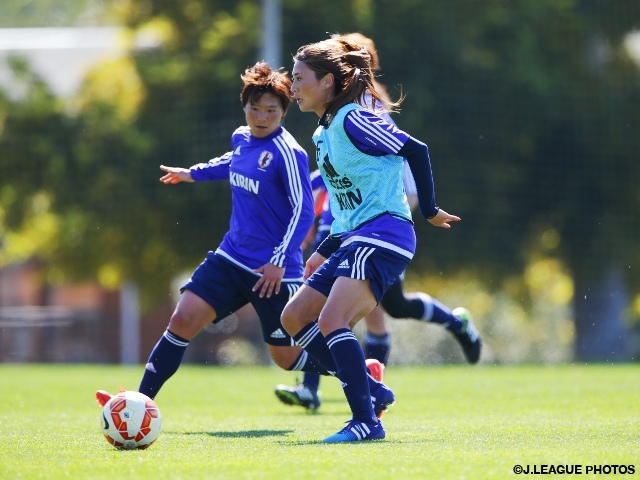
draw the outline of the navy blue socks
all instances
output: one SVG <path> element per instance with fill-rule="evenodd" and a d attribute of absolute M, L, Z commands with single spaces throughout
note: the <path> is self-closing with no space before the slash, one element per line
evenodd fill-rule
<path fill-rule="evenodd" d="M 333 357 L 327 345 L 325 338 L 320 331 L 317 322 L 306 325 L 299 333 L 292 337 L 297 344 L 301 346 L 304 350 L 316 360 L 332 375 L 336 374 L 337 368 Z"/>
<path fill-rule="evenodd" d="M 189 341 L 182 338 L 172 333 L 167 329 L 154 348 L 149 358 L 138 391 L 153 399 L 163 385 L 179 368 Z"/>
<path fill-rule="evenodd" d="M 428 295 L 423 293 L 419 294 L 419 296 L 425 305 L 425 312 L 421 320 L 430 322 L 440 324 L 447 329 L 453 332 L 459 332 L 461 329 L 463 324 L 461 320 L 453 315 L 450 309 Z"/>
<path fill-rule="evenodd" d="M 371 424 L 377 423 L 377 419 L 373 411 L 370 393 L 370 381 L 372 380 L 367 371 L 363 352 L 357 339 L 351 330 L 347 328 L 334 330 L 325 339 L 337 366 L 337 375 L 342 384 L 345 395 L 353 414 L 353 420 Z"/>
<path fill-rule="evenodd" d="M 318 375 L 330 375 L 328 371 L 315 359 L 306 351 L 303 349 L 299 356 L 287 370 L 294 371 L 301 371 L 305 372 L 305 377 L 310 376 L 318 378 Z M 319 381 L 319 379 L 315 381 L 316 387 L 316 391 Z"/>
<path fill-rule="evenodd" d="M 302 383 L 308 387 L 312 391 L 317 394 L 319 387 L 320 377 L 318 374 L 306 372 L 304 374 Z"/>
<path fill-rule="evenodd" d="M 391 341 L 389 333 L 382 336 L 380 336 L 367 332 L 365 337 L 364 354 L 367 359 L 371 358 L 376 360 L 385 365 L 387 364 L 390 352 Z"/>

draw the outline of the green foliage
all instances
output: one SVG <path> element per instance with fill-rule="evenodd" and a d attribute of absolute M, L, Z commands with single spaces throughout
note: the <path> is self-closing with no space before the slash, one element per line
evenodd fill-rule
<path fill-rule="evenodd" d="M 21 229 L 26 241 L 16 238 L 6 251 L 0 251 L 0 263 L 27 259 L 34 255 L 44 258 L 52 258 L 53 249 L 49 242 L 55 234 L 57 220 L 51 216 L 50 207 L 57 194 L 52 184 L 65 175 L 66 154 L 69 148 L 68 141 L 72 127 L 64 113 L 62 103 L 53 96 L 41 78 L 31 72 L 27 64 L 19 57 L 9 57 L 8 64 L 14 74 L 21 82 L 23 97 L 21 101 L 10 100 L 6 95 L 0 103 L 0 147 L 2 160 L 0 164 L 0 233 L 5 239 Z M 22 132 L 39 132 L 29 139 Z"/>
<path fill-rule="evenodd" d="M 380 442 L 343 445 L 322 445 L 318 441 L 340 429 L 350 413 L 338 382 L 330 378 L 322 384 L 324 404 L 315 416 L 279 403 L 273 393 L 274 384 L 291 382 L 292 373 L 270 368 L 219 368 L 183 366 L 156 398 L 163 417 L 163 430 L 158 440 L 147 451 L 117 451 L 107 443 L 100 432 L 100 409 L 94 401 L 95 389 L 113 389 L 119 384 L 132 389 L 137 384 L 143 368 L 33 365 L 29 366 L 3 365 L 0 370 L 4 390 L 0 400 L 0 455 L 3 460 L 3 475 L 9 478 L 112 478 L 124 475 L 144 479 L 185 478 L 258 479 L 305 478 L 378 478 L 501 479 L 513 477 L 513 465 L 634 465 L 637 470 L 638 394 L 638 366 L 472 367 L 390 368 L 385 376 L 397 394 L 397 402 L 383 418 L 388 437 Z"/>
<path fill-rule="evenodd" d="M 159 184 L 160 164 L 188 166 L 227 152 L 231 132 L 243 121 L 239 102 L 240 74 L 251 63 L 255 54 L 256 34 L 245 34 L 246 26 L 257 26 L 258 10 L 254 2 L 204 2 L 174 3 L 120 2 L 115 11 L 135 36 L 138 31 L 156 33 L 161 40 L 158 48 L 99 65 L 87 78 L 68 114 L 24 62 L 14 61 L 15 77 L 23 83 L 26 93 L 21 101 L 5 102 L 6 119 L 0 149 L 9 153 L 0 167 L 0 189 L 6 199 L 0 211 L 7 231 L 21 231 L 24 239 L 34 232 L 28 228 L 30 197 L 41 191 L 49 192 L 51 203 L 48 211 L 58 219 L 45 247 L 29 252 L 45 259 L 55 282 L 97 277 L 107 288 L 114 288 L 127 278 L 140 283 L 146 307 L 165 296 L 169 279 L 183 269 L 190 269 L 217 243 L 226 229 L 229 189 L 224 185 L 191 186 L 187 195 L 182 186 L 171 188 Z M 0 259 L 1 263 L 23 259 L 12 246 L 22 241 L 13 233 L 5 239 L 9 245 Z M 214 219 L 209 205 L 217 205 Z M 12 145 L 17 139 L 26 145 Z"/>
<path fill-rule="evenodd" d="M 398 2 L 376 2 L 373 25 L 358 25 L 350 19 L 331 21 L 323 15 L 338 6 L 328 1 L 312 17 L 301 19 L 302 3 L 284 2 L 285 18 L 285 45 L 299 45 L 327 37 L 312 27 L 317 24 L 332 32 L 359 29 L 376 40 L 382 67 L 382 80 L 392 92 L 400 90 L 407 96 L 398 120 L 400 126 L 429 145 L 433 162 L 439 203 L 464 219 L 456 228 L 461 234 L 433 230 L 426 222 L 417 221 L 418 239 L 429 248 L 419 249 L 416 264 L 449 270 L 468 264 L 484 269 L 488 277 L 522 271 L 534 251 L 563 257 L 578 275 L 598 275 L 602 265 L 614 261 L 624 265 L 636 263 L 637 250 L 628 243 L 639 226 L 633 214 L 639 198 L 631 192 L 640 179 L 640 168 L 633 158 L 638 149 L 637 118 L 633 111 L 640 93 L 639 71 L 623 47 L 624 36 L 640 21 L 640 8 L 636 2 L 591 2 L 546 0 L 537 2 L 479 2 L 470 0 L 452 3 L 412 1 Z M 542 234 L 551 230 L 558 232 L 560 241 L 550 250 L 541 243 Z M 292 124 L 293 133 L 301 139 L 310 128 L 309 121 Z M 602 176 L 604 170 L 621 173 L 615 180 Z M 613 205 L 617 215 L 608 215 Z"/>
<path fill-rule="evenodd" d="M 637 108 L 640 98 L 640 71 L 624 47 L 623 39 L 640 21 L 640 3 L 630 0 L 459 1 L 455 2 L 334 0 L 317 3 L 311 12 L 307 1 L 282 1 L 284 68 L 291 69 L 290 57 L 301 45 L 326 38 L 331 33 L 359 30 L 375 39 L 381 59 L 382 81 L 396 97 L 400 90 L 407 96 L 398 122 L 401 128 L 430 145 L 439 204 L 464 220 L 451 231 L 437 230 L 418 218 L 416 225 L 420 247 L 412 268 L 448 273 L 468 267 L 482 273 L 488 285 L 502 285 L 501 277 L 521 273 L 541 256 L 562 259 L 582 287 L 599 278 L 612 265 L 623 268 L 630 286 L 640 285 L 637 244 L 640 172 Z M 158 183 L 159 165 L 191 166 L 227 151 L 231 132 L 244 121 L 238 100 L 241 72 L 258 58 L 260 50 L 260 2 L 228 0 L 132 0 L 109 3 L 103 14 L 127 28 L 131 39 L 147 36 L 156 39 L 154 49 L 132 50 L 126 58 L 99 66 L 70 105 L 63 105 L 25 65 L 13 64 L 26 92 L 21 102 L 0 96 L 0 215 L 5 244 L 22 232 L 47 232 L 51 240 L 33 247 L 35 253 L 51 261 L 57 278 L 100 278 L 110 287 L 128 278 L 139 282 L 148 305 L 164 297 L 170 275 L 193 268 L 208 249 L 214 249 L 226 229 L 229 210 L 229 189 L 223 184 L 165 186 Z M 285 125 L 311 153 L 310 137 L 317 120 L 292 106 Z M 2 2 L 16 18 L 37 3 Z M 1 263 L 22 258 L 13 253 L 8 246 L 0 255 Z M 39 2 L 39 8 L 59 8 L 60 2 Z M 94 4 L 79 2 L 68 9 Z M 68 19 L 80 19 L 69 10 Z"/>

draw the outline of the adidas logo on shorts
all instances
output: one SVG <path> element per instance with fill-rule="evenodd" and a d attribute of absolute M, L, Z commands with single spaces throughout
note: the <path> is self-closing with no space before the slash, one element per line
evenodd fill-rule
<path fill-rule="evenodd" d="M 337 268 L 349 268 L 349 263 L 348 259 L 346 259 L 342 261 Z"/>
<path fill-rule="evenodd" d="M 280 328 L 279 328 L 270 335 L 271 338 L 286 338 L 286 336 Z"/>

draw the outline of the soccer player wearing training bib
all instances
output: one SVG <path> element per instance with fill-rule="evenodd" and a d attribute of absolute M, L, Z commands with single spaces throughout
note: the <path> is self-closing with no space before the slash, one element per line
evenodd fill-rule
<path fill-rule="evenodd" d="M 402 183 L 403 156 L 408 161 L 416 181 L 420 211 L 435 226 L 450 228 L 449 222 L 461 220 L 437 207 L 427 146 L 394 126 L 372 111 L 378 103 L 393 107 L 376 91 L 370 55 L 364 47 L 345 39 L 331 39 L 301 47 L 294 57 L 292 93 L 302 112 L 315 112 L 321 119 L 313 136 L 318 166 L 330 196 L 330 205 L 334 219 L 330 234 L 305 264 L 305 283 L 287 304 L 282 314 L 282 324 L 294 340 L 340 380 L 353 416 L 341 431 L 324 439 L 328 443 L 383 439 L 386 431 L 375 412 L 378 403 L 390 404 L 394 400 L 392 391 L 368 375 L 363 352 L 351 328 L 380 302 L 385 292 L 406 269 L 415 252 L 416 240 L 409 206 Z M 366 93 L 372 96 L 371 111 L 362 107 Z"/>
<path fill-rule="evenodd" d="M 406 293 L 403 288 L 403 274 L 386 292 L 378 306 L 365 317 L 366 331 L 362 345 L 369 371 L 376 380 L 383 381 L 383 373 L 389 358 L 391 346 L 391 336 L 386 327 L 385 320 L 385 312 L 394 319 L 414 319 L 422 322 L 440 325 L 450 332 L 461 345 L 465 359 L 472 364 L 479 362 L 482 346 L 482 340 L 473 322 L 469 311 L 462 307 L 450 309 L 428 294 L 421 292 Z M 318 392 L 320 379 L 319 375 L 306 371 L 300 384 L 291 386 L 280 384 L 275 387 L 276 397 L 285 404 L 300 406 L 310 410 L 317 410 L 322 403 Z M 334 34 L 332 38 L 344 38 L 365 47 L 371 56 L 371 67 L 375 73 L 381 68 L 374 41 L 360 33 Z M 329 234 L 333 218 L 329 205 L 329 197 L 325 195 L 321 212 L 319 216 L 317 230 L 314 242 L 314 250 Z M 403 165 L 403 184 L 411 210 L 416 209 L 418 202 L 415 181 L 406 160 Z M 318 170 L 312 173 L 311 181 L 313 192 L 327 191 Z M 374 79 L 375 88 L 384 100 L 389 101 L 389 96 L 385 87 Z M 388 113 L 379 113 L 389 124 L 396 124 Z M 363 98 L 364 106 L 371 105 L 372 100 L 368 93 Z M 382 104 L 375 108 L 383 108 Z"/>

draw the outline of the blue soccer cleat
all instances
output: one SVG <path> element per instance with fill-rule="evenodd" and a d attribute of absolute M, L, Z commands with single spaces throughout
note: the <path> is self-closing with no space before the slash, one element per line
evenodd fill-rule
<path fill-rule="evenodd" d="M 373 409 L 376 417 L 380 419 L 384 413 L 390 406 L 394 404 L 395 400 L 395 396 L 392 390 L 383 384 L 379 384 L 378 388 L 373 392 L 371 393 L 371 397 Z"/>
<path fill-rule="evenodd" d="M 377 424 L 371 424 L 350 420 L 347 424 L 347 426 L 337 433 L 328 437 L 323 440 L 324 443 L 334 443 L 351 442 L 369 440 L 380 440 L 385 438 L 385 431 L 381 422 L 379 420 Z"/>

